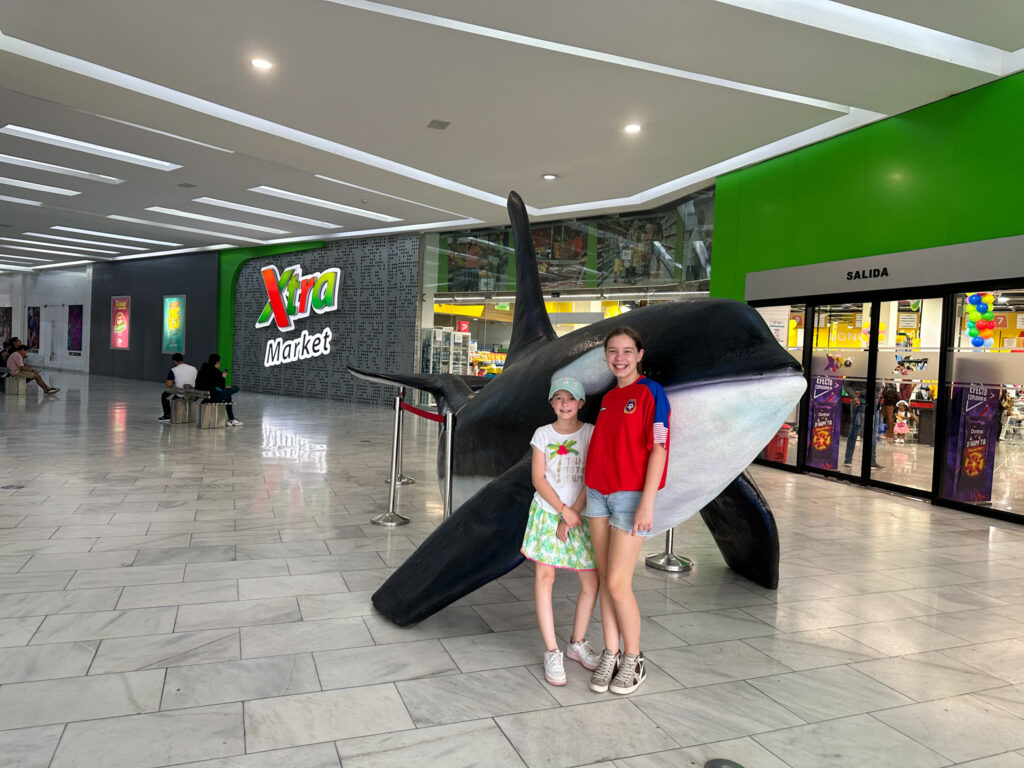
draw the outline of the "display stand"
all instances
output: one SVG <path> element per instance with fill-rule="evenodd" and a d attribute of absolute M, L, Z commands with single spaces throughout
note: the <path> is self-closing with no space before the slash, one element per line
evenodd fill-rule
<path fill-rule="evenodd" d="M 686 558 L 678 556 L 673 553 L 674 534 L 674 530 L 670 528 L 666 533 L 666 540 L 665 551 L 661 553 L 649 555 L 645 560 L 645 564 L 649 567 L 669 572 L 682 572 L 691 570 L 693 565 L 692 561 Z"/>

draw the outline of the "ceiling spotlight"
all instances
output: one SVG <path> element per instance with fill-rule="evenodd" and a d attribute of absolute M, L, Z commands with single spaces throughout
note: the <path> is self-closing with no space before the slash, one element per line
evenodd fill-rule
<path fill-rule="evenodd" d="M 257 69 L 264 70 L 268 70 L 274 67 L 273 63 L 265 59 L 259 58 L 254 58 L 250 62 L 253 67 Z"/>
<path fill-rule="evenodd" d="M 632 123 L 625 126 L 624 131 L 628 134 L 637 134 L 642 130 L 642 126 L 640 124 Z"/>
<path fill-rule="evenodd" d="M 547 174 L 543 174 L 542 178 L 547 181 L 552 181 L 557 179 L 559 177 L 555 174 L 551 173 L 545 173 Z"/>

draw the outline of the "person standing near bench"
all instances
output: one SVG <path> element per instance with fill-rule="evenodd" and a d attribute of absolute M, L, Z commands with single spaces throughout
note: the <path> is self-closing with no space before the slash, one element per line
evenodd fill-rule
<path fill-rule="evenodd" d="M 195 367 L 184 362 L 184 356 L 180 353 L 174 353 L 172 357 L 172 365 L 167 374 L 165 382 L 166 389 L 161 396 L 163 415 L 158 420 L 164 423 L 171 423 L 171 412 L 170 401 L 174 396 L 173 387 L 195 387 L 196 379 L 198 372 Z"/>
<path fill-rule="evenodd" d="M 9 374 L 11 377 L 28 379 L 36 381 L 45 394 L 53 394 L 59 391 L 59 388 L 53 387 L 49 387 L 36 369 L 24 363 L 24 358 L 27 354 L 27 346 L 22 344 L 10 350 L 6 363 Z"/>
<path fill-rule="evenodd" d="M 225 373 L 220 368 L 221 358 L 219 354 L 214 353 L 209 355 L 208 361 L 203 363 L 196 380 L 196 388 L 209 393 L 208 402 L 225 403 L 227 419 L 226 426 L 240 426 L 244 423 L 235 418 L 231 397 L 241 389 L 237 386 L 227 387 Z"/>

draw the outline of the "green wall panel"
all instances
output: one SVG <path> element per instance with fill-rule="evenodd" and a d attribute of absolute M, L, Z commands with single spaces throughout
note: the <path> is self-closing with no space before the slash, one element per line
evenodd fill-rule
<path fill-rule="evenodd" d="M 719 178 L 716 187 L 716 223 L 711 295 L 742 299 L 747 272 L 847 259 L 964 242 L 1024 234 L 1024 77 L 1021 73 Z"/>

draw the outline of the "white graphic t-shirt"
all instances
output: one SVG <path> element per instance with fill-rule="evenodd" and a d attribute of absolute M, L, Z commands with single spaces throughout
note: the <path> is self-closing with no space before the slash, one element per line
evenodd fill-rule
<path fill-rule="evenodd" d="M 581 428 L 570 434 L 558 434 L 551 423 L 536 429 L 530 445 L 540 449 L 545 455 L 545 477 L 563 502 L 571 507 L 584 487 L 584 471 L 586 457 L 594 425 L 582 423 Z M 551 513 L 560 514 L 559 510 L 552 509 L 550 504 L 543 500 L 539 493 L 535 493 L 534 499 Z"/>

